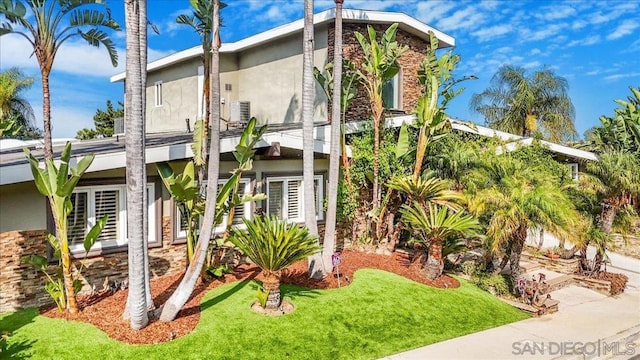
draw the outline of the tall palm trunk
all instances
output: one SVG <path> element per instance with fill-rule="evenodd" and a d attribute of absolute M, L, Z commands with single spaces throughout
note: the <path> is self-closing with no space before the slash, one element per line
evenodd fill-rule
<path fill-rule="evenodd" d="M 203 54 L 204 58 L 203 65 L 203 71 L 206 76 L 204 76 L 203 89 L 204 89 L 203 93 L 204 107 L 205 111 L 203 119 L 203 140 L 201 146 L 201 156 L 205 164 L 207 164 L 208 155 L 207 152 L 209 144 L 210 114 L 211 116 L 211 78 L 209 75 L 211 72 L 211 61 L 210 46 L 203 46 Z M 205 180 L 205 165 L 198 167 L 198 183 L 199 181 L 201 191 L 205 192 L 204 178 Z"/>
<path fill-rule="evenodd" d="M 142 136 L 145 140 L 146 128 L 146 102 L 147 70 L 147 11 L 146 6 L 140 7 L 139 24 L 140 54 L 141 78 L 141 82 L 143 86 L 142 95 L 142 117 L 140 121 L 142 125 Z M 153 310 L 155 307 L 151 293 L 150 275 L 148 249 L 148 214 L 145 212 L 143 227 L 144 255 L 145 289 L 145 296 L 148 310 Z M 146 161 L 143 167 L 143 177 L 145 180 L 145 187 L 143 204 L 147 210 L 148 198 L 148 193 L 146 190 L 146 181 L 147 177 L 146 170 Z"/>
<path fill-rule="evenodd" d="M 272 310 L 277 310 L 281 304 L 280 281 L 280 273 L 271 273 L 269 274 L 265 274 L 265 277 L 263 281 L 263 289 L 268 295 L 267 300 L 265 305 L 265 309 Z"/>
<path fill-rule="evenodd" d="M 444 263 L 442 255 L 443 244 L 442 239 L 437 237 L 430 239 L 428 253 L 428 257 L 425 266 L 425 272 L 426 276 L 430 279 L 434 279 L 442 275 L 444 267 Z"/>
<path fill-rule="evenodd" d="M 318 232 L 316 214 L 316 208 L 314 178 L 314 140 L 313 136 L 314 122 L 313 106 L 315 97 L 315 84 L 313 74 L 314 29 L 313 18 L 313 0 L 304 0 L 303 57 L 302 111 L 303 133 L 303 181 L 304 207 L 305 223 L 311 235 L 317 236 Z M 320 278 L 324 277 L 324 267 L 322 264 L 323 259 L 321 252 L 308 257 L 308 273 L 311 278 Z"/>
<path fill-rule="evenodd" d="M 219 175 L 220 151 L 220 95 L 219 50 L 220 46 L 219 27 L 219 13 L 220 5 L 219 0 L 213 0 L 212 48 L 211 61 L 211 117 L 210 121 L 211 131 L 211 141 L 209 151 L 208 172 L 208 182 L 206 193 L 205 211 L 200 233 L 194 252 L 194 258 L 191 262 L 181 282 L 178 287 L 164 305 L 160 317 L 160 321 L 173 321 L 192 293 L 203 266 L 215 223 L 216 200 L 217 194 L 217 186 Z"/>
<path fill-rule="evenodd" d="M 141 32 L 140 22 L 144 21 L 146 26 L 146 18 L 141 20 L 141 14 L 145 13 L 146 0 L 126 0 L 125 5 L 126 27 L 126 72 L 127 78 L 126 85 L 125 138 L 126 153 L 127 201 L 127 227 L 128 249 L 129 289 L 128 311 L 130 318 L 130 325 L 132 329 L 138 330 L 146 326 L 148 322 L 145 270 L 145 234 L 144 227 L 147 207 L 144 202 L 146 189 L 145 168 L 144 121 L 143 95 L 144 89 L 142 71 L 140 46 Z"/>
<path fill-rule="evenodd" d="M 334 59 L 333 88 L 331 125 L 330 146 L 329 181 L 328 188 L 328 199 L 322 257 L 323 255 L 324 271 L 328 273 L 333 271 L 331 257 L 335 248 L 335 238 L 337 211 L 337 195 L 338 191 L 339 171 L 341 141 L 340 137 L 341 129 L 341 123 L 339 120 L 341 115 L 342 61 L 342 6 L 343 0 L 335 0 L 336 7 L 335 12 L 334 51 Z"/>
<path fill-rule="evenodd" d="M 50 69 L 41 68 L 42 72 L 42 79 L 43 101 L 43 110 L 44 152 L 44 158 L 46 164 L 46 160 L 53 160 L 52 141 L 52 137 L 51 130 L 52 132 L 51 121 L 50 94 L 49 79 Z"/>

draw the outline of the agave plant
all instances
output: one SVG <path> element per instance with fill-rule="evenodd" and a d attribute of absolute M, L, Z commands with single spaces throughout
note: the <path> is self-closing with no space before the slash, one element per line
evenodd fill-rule
<path fill-rule="evenodd" d="M 427 208 L 418 202 L 414 202 L 412 206 L 404 205 L 400 211 L 402 215 L 402 221 L 410 227 L 420 232 L 422 236 L 418 240 L 424 247 L 428 247 L 428 257 L 424 269 L 426 274 L 430 279 L 434 279 L 440 276 L 443 272 L 444 266 L 443 243 L 449 239 L 457 237 L 463 237 L 476 236 L 475 231 L 481 228 L 476 218 L 462 212 L 454 212 L 445 207 L 440 207 L 433 204 L 428 204 Z"/>
<path fill-rule="evenodd" d="M 280 279 L 281 271 L 294 263 L 320 251 L 321 247 L 317 243 L 316 237 L 310 235 L 307 227 L 301 227 L 296 224 L 289 224 L 273 215 L 271 216 L 257 216 L 251 220 L 245 219 L 246 231 L 235 228 L 231 230 L 230 240 L 262 270 L 264 276 L 263 285 L 264 292 L 268 294 L 265 308 L 274 310 L 278 308 L 281 302 L 280 293 Z"/>

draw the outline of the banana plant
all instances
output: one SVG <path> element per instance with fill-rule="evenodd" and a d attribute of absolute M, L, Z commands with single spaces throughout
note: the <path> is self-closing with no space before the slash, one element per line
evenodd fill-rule
<path fill-rule="evenodd" d="M 29 162 L 35 184 L 39 192 L 48 198 L 54 219 L 56 234 L 47 234 L 47 239 L 53 250 L 54 257 L 58 259 L 58 269 L 56 277 L 50 276 L 47 271 L 48 259 L 39 255 L 29 255 L 22 258 L 23 262 L 28 263 L 45 273 L 47 280 L 45 288 L 52 297 L 61 311 L 66 310 L 73 314 L 79 311 L 75 296 L 82 286 L 80 275 L 82 264 L 76 276 L 72 275 L 72 265 L 68 237 L 68 216 L 73 210 L 72 195 L 77 183 L 90 166 L 94 158 L 93 154 L 84 157 L 78 161 L 76 166 L 70 166 L 71 150 L 71 143 L 67 142 L 61 154 L 58 167 L 52 160 L 46 160 L 44 169 L 40 167 L 38 161 L 26 147 L 24 151 Z M 85 236 L 83 244 L 86 255 L 97 240 L 108 219 L 107 214 L 95 223 Z"/>
<path fill-rule="evenodd" d="M 225 215 L 228 215 L 223 238 L 218 244 L 223 244 L 228 237 L 228 231 L 232 224 L 235 208 L 247 202 L 261 201 L 267 197 L 263 194 L 253 195 L 249 194 L 239 195 L 239 186 L 243 172 L 252 170 L 254 152 L 253 148 L 260 139 L 266 130 L 265 126 L 256 128 L 257 119 L 251 118 L 240 137 L 239 142 L 233 154 L 240 165 L 231 172 L 231 176 L 219 190 L 216 200 L 216 216 L 214 226 L 218 226 L 223 223 Z M 188 261 L 192 261 L 197 240 L 197 231 L 199 227 L 199 219 L 204 214 L 205 197 L 196 181 L 195 174 L 196 158 L 186 164 L 185 168 L 181 174 L 175 174 L 171 166 L 166 162 L 158 163 L 157 168 L 165 186 L 176 202 L 181 216 L 187 220 L 187 251 Z"/>

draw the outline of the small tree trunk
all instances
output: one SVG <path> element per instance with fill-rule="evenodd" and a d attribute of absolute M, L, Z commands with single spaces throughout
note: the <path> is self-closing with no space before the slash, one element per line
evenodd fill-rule
<path fill-rule="evenodd" d="M 281 301 L 280 285 L 280 281 L 279 274 L 271 274 L 266 276 L 263 282 L 263 288 L 265 292 L 268 292 L 268 295 L 265 307 L 265 309 L 272 310 L 276 310 L 280 307 Z"/>
<path fill-rule="evenodd" d="M 428 256 L 425 267 L 425 273 L 428 278 L 432 280 L 442 275 L 444 267 L 444 263 L 442 255 L 442 239 L 436 238 L 432 238 L 429 245 Z"/>
<path fill-rule="evenodd" d="M 520 266 L 519 264 L 522 251 L 526 240 L 527 232 L 526 227 L 521 227 L 516 230 L 515 235 L 513 239 L 513 244 L 511 247 L 511 255 L 509 260 L 510 264 L 511 272 L 511 276 L 515 285 L 520 276 Z"/>
<path fill-rule="evenodd" d="M 67 308 L 70 314 L 77 314 L 79 311 L 75 295 L 75 290 L 73 284 L 73 278 L 71 272 L 71 261 L 69 251 L 61 252 L 62 267 L 63 273 L 63 280 L 66 294 L 67 302 Z"/>
<path fill-rule="evenodd" d="M 499 265 L 493 272 L 494 275 L 496 275 L 500 273 L 506 266 L 510 258 L 511 254 L 510 250 L 509 252 L 508 250 L 504 255 Z"/>
<path fill-rule="evenodd" d="M 373 186 L 372 203 L 374 209 L 380 206 L 379 187 L 379 151 L 380 133 L 379 124 L 380 120 L 374 118 L 374 148 L 373 171 Z"/>

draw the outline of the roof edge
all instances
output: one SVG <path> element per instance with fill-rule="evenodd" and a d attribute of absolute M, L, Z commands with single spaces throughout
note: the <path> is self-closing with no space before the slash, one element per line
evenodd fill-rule
<path fill-rule="evenodd" d="M 433 32 L 439 40 L 439 48 L 443 48 L 455 46 L 455 39 L 451 36 L 444 33 L 404 13 L 362 10 L 354 9 L 342 9 L 343 20 L 379 23 L 398 23 L 421 33 Z M 220 53 L 231 53 L 241 51 L 251 47 L 260 45 L 269 41 L 284 37 L 302 29 L 304 24 L 304 19 L 299 19 L 231 43 L 223 43 L 220 49 Z M 202 46 L 198 45 L 191 48 L 177 52 L 147 64 L 147 71 L 154 71 L 182 61 L 202 55 Z M 314 25 L 323 24 L 335 19 L 335 9 L 333 8 L 314 14 Z M 126 78 L 126 72 L 122 72 L 110 77 L 110 83 L 121 81 Z"/>

